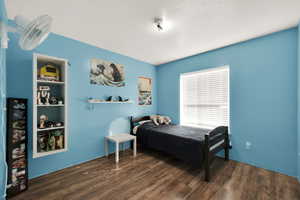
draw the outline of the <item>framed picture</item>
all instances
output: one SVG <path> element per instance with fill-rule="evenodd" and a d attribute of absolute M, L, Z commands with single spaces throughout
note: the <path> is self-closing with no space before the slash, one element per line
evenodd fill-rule
<path fill-rule="evenodd" d="M 124 69 L 123 65 L 113 63 L 113 62 L 103 60 L 99 59 L 91 59 L 90 79 L 90 83 L 92 84 L 110 86 L 117 87 L 121 87 L 125 86 L 125 76 Z"/>
<path fill-rule="evenodd" d="M 151 78 L 143 77 L 139 77 L 138 80 L 138 104 L 141 105 L 152 105 L 152 80 Z"/>

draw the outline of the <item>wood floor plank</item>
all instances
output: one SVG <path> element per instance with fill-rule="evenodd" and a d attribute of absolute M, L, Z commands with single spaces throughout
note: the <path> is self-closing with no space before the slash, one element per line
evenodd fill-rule
<path fill-rule="evenodd" d="M 132 158 L 132 153 L 129 149 L 120 155 L 120 162 L 117 166 L 114 161 L 114 155 L 107 158 L 100 158 L 30 180 L 29 189 L 16 197 L 10 199 L 15 200 L 124 200 L 200 200 L 300 200 L 300 184 L 295 178 L 245 164 L 233 161 L 226 162 L 222 159 L 216 158 L 212 165 L 212 177 L 210 183 L 204 182 L 204 174 L 202 169 L 196 169 L 184 163 L 169 156 L 156 152 L 139 152 L 136 158 Z"/>

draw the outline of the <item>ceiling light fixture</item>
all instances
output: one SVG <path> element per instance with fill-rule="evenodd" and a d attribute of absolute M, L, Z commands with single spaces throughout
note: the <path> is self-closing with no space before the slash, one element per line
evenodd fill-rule
<path fill-rule="evenodd" d="M 160 32 L 164 31 L 164 23 L 162 22 L 164 22 L 162 18 L 155 18 L 154 20 L 154 24 L 158 31 L 162 31 Z"/>

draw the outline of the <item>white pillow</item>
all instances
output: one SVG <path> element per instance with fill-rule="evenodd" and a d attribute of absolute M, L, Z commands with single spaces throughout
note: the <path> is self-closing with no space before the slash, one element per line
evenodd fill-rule
<path fill-rule="evenodd" d="M 167 124 L 167 125 L 171 123 L 171 121 L 170 117 L 167 116 L 153 115 L 151 116 L 150 117 L 150 118 L 153 122 L 154 124 L 158 126 L 158 125 Z"/>
<path fill-rule="evenodd" d="M 140 125 L 141 125 L 148 122 L 151 122 L 153 120 L 144 120 L 137 123 Z"/>
<path fill-rule="evenodd" d="M 133 130 L 133 134 L 136 135 L 137 133 L 138 127 L 141 125 L 138 125 L 134 127 Z"/>
<path fill-rule="evenodd" d="M 162 116 L 158 116 L 158 123 L 162 125 L 163 123 L 164 125 L 164 117 Z"/>
<path fill-rule="evenodd" d="M 159 125 L 158 120 L 158 116 L 157 115 L 154 115 L 150 116 L 150 118 L 153 122 L 154 124 L 158 126 Z"/>
<path fill-rule="evenodd" d="M 151 122 L 151 120 L 145 120 L 137 122 L 133 129 L 133 134 L 136 135 L 138 127 L 143 124 L 147 122 Z"/>
<path fill-rule="evenodd" d="M 164 116 L 164 123 L 168 125 L 169 123 L 170 125 L 171 121 L 170 117 L 166 116 Z"/>

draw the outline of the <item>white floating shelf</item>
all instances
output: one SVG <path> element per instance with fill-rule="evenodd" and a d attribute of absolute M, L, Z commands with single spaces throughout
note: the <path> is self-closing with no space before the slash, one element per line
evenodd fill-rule
<path fill-rule="evenodd" d="M 92 99 L 88 100 L 89 103 L 98 104 L 131 104 L 135 102 L 132 101 L 123 101 L 125 102 L 117 101 L 100 101 L 96 99 Z"/>
<path fill-rule="evenodd" d="M 52 105 L 51 104 L 47 105 L 36 105 L 39 107 L 62 107 L 65 105 L 63 104 L 56 104 Z"/>
<path fill-rule="evenodd" d="M 54 127 L 41 129 L 37 129 L 37 131 L 46 131 L 53 130 L 64 129 L 64 126 L 60 126 L 62 127 Z"/>
<path fill-rule="evenodd" d="M 55 84 L 59 84 L 63 85 L 64 83 L 65 82 L 53 81 L 39 80 L 37 80 L 38 83 L 42 83 Z"/>

